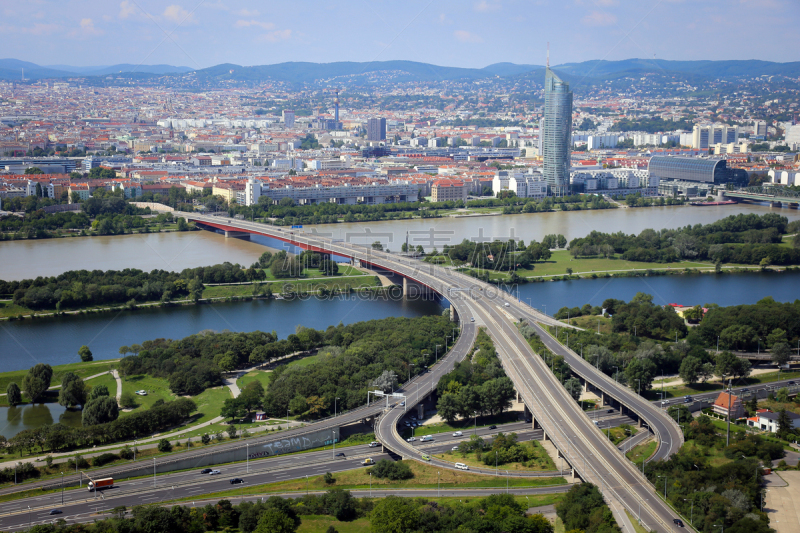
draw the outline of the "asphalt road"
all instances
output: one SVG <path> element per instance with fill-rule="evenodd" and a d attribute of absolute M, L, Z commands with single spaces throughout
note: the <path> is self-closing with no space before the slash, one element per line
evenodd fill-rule
<path fill-rule="evenodd" d="M 609 441 L 577 405 L 517 331 L 514 323 L 520 316 L 533 316 L 532 322 L 558 323 L 555 319 L 538 313 L 494 287 L 454 271 L 402 257 L 300 232 L 282 230 L 271 226 L 245 221 L 191 214 L 189 218 L 231 229 L 242 229 L 297 243 L 303 248 L 342 255 L 392 271 L 423 284 L 448 299 L 461 319 L 462 333 L 452 350 L 454 356 L 428 373 L 418 376 L 405 390 L 413 393 L 417 382 L 422 389 L 433 388 L 439 377 L 468 353 L 476 333 L 476 325 L 484 325 L 492 337 L 504 368 L 547 433 L 583 479 L 597 484 L 604 492 L 615 516 L 622 517 L 619 505 L 623 505 L 643 522 L 648 528 L 660 531 L 670 531 L 675 513 L 655 495 L 651 485 Z M 682 438 L 678 425 L 670 424 L 665 414 L 643 399 L 605 383 L 606 377 L 577 357 L 573 367 L 577 373 L 586 372 L 588 380 L 599 387 L 609 387 L 613 395 L 647 420 L 662 442 L 661 447 L 668 446 L 668 453 L 679 448 Z M 402 409 L 390 408 L 379 418 L 376 431 L 380 441 L 394 451 L 405 456 L 418 457 L 418 452 L 397 434 L 396 423 L 402 415 Z M 554 352 L 572 354 L 540 329 L 541 338 L 552 345 Z M 408 407 L 419 400 L 409 395 Z M 675 435 L 668 431 L 673 426 Z"/>

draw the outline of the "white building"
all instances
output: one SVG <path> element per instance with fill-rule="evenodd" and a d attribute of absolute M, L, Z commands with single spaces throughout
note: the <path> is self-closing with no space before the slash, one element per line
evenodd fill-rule
<path fill-rule="evenodd" d="M 543 177 L 540 173 L 527 173 L 503 171 L 498 171 L 495 175 L 492 182 L 492 190 L 496 197 L 501 191 L 510 191 L 515 193 L 518 197 L 525 198 L 535 198 L 540 199 L 546 197 L 548 191 L 547 184 Z"/>
<path fill-rule="evenodd" d="M 293 110 L 283 110 L 282 113 L 283 122 L 286 129 L 290 129 L 294 127 L 295 119 L 295 115 Z"/>
<path fill-rule="evenodd" d="M 246 185 L 245 183 L 244 200 L 244 205 L 249 206 L 258 204 L 259 199 L 261 195 L 262 183 L 258 181 L 253 178 L 248 178 Z"/>
<path fill-rule="evenodd" d="M 399 180 L 387 183 L 373 183 L 369 185 L 361 185 L 353 186 L 346 184 L 339 186 L 325 186 L 317 185 L 310 187 L 299 187 L 289 186 L 273 188 L 262 187 L 261 194 L 267 196 L 274 202 L 279 202 L 282 198 L 289 197 L 300 205 L 320 203 L 353 204 L 359 203 L 370 204 L 377 204 L 397 202 L 418 201 L 419 185 Z"/>
<path fill-rule="evenodd" d="M 758 410 L 755 416 L 747 418 L 747 425 L 756 428 L 774 433 L 778 431 L 778 420 L 779 414 L 766 410 Z M 794 429 L 800 428 L 800 415 L 799 415 L 787 410 L 786 414 L 788 415 Z"/>
<path fill-rule="evenodd" d="M 693 129 L 693 133 L 692 148 L 699 149 L 707 149 L 712 146 L 719 143 L 726 144 L 737 142 L 738 136 L 738 127 L 724 124 L 696 124 Z"/>
<path fill-rule="evenodd" d="M 588 150 L 593 150 L 605 148 L 612 148 L 616 147 L 619 140 L 619 135 L 615 135 L 588 135 L 586 141 Z"/>

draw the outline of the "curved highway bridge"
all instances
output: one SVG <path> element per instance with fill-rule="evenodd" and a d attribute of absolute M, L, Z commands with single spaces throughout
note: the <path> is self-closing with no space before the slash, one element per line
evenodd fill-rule
<path fill-rule="evenodd" d="M 651 530 L 671 531 L 676 514 L 656 493 L 644 476 L 606 437 L 571 397 L 518 331 L 515 323 L 524 318 L 536 327 L 541 338 L 554 353 L 563 355 L 577 374 L 602 392 L 604 396 L 625 406 L 651 429 L 659 440 L 658 457 L 666 457 L 680 448 L 684 438 L 680 428 L 668 415 L 625 387 L 620 386 L 549 335 L 539 324 L 568 326 L 535 310 L 495 287 L 449 269 L 292 229 L 283 229 L 261 223 L 189 213 L 180 213 L 200 225 L 224 231 L 227 235 L 258 234 L 308 250 L 350 258 L 354 262 L 392 272 L 424 291 L 432 291 L 449 300 L 455 316 L 462 319 L 462 331 L 445 364 L 436 365 L 431 372 L 421 374 L 399 391 L 407 397 L 405 410 L 413 406 L 434 389 L 438 379 L 469 352 L 480 326 L 484 326 L 492 338 L 505 370 L 534 417 L 533 424 L 540 426 L 578 476 L 599 486 L 621 525 L 627 522 L 621 513 L 624 508 Z M 397 424 L 405 409 L 388 404 L 376 425 L 376 433 L 384 446 L 405 457 L 420 458 L 421 453 L 403 440 L 397 432 Z"/>

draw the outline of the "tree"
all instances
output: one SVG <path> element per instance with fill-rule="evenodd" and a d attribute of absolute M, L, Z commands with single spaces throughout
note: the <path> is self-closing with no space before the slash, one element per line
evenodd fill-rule
<path fill-rule="evenodd" d="M 268 508 L 259 518 L 255 533 L 294 533 L 297 529 L 297 525 L 293 519 L 280 509 L 274 508 Z"/>
<path fill-rule="evenodd" d="M 86 387 L 82 379 L 73 373 L 69 371 L 62 379 L 62 385 L 59 394 L 58 403 L 65 407 L 73 407 L 76 405 L 84 405 L 86 402 Z"/>
<path fill-rule="evenodd" d="M 106 385 L 101 384 L 94 387 L 90 390 L 88 395 L 87 400 L 93 400 L 100 397 L 104 396 L 108 397 L 110 394 Z"/>
<path fill-rule="evenodd" d="M 715 359 L 715 375 L 723 380 L 734 373 L 734 369 L 737 365 L 739 359 L 729 351 L 723 351 L 718 354 Z"/>
<path fill-rule="evenodd" d="M 772 348 L 775 344 L 780 343 L 786 343 L 786 331 L 779 328 L 774 328 L 772 332 L 768 334 L 765 340 L 768 348 Z"/>
<path fill-rule="evenodd" d="M 771 358 L 772 362 L 780 366 L 786 365 L 789 361 L 790 357 L 790 349 L 788 345 L 784 342 L 777 342 L 772 345 L 771 352 Z"/>
<path fill-rule="evenodd" d="M 564 387 L 567 391 L 575 400 L 579 400 L 582 390 L 582 386 L 579 379 L 572 377 L 564 382 Z"/>
<path fill-rule="evenodd" d="M 384 249 L 382 244 L 380 241 L 376 241 L 371 244 L 372 249 L 379 251 L 383 251 L 383 249 Z"/>
<path fill-rule="evenodd" d="M 36 167 L 30 167 L 26 169 L 25 168 L 24 174 L 27 175 L 31 175 L 44 174 L 44 173 L 40 168 Z"/>
<path fill-rule="evenodd" d="M 404 498 L 393 496 L 388 496 L 376 504 L 370 516 L 371 522 L 371 531 L 374 533 L 405 533 L 416 530 L 419 520 L 419 514 L 413 503 Z"/>
<path fill-rule="evenodd" d="M 693 356 L 687 356 L 682 360 L 679 370 L 679 374 L 684 383 L 684 384 L 691 385 L 697 382 L 701 372 L 702 366 L 701 360 Z"/>
<path fill-rule="evenodd" d="M 167 453 L 172 451 L 173 447 L 169 440 L 165 438 L 159 441 L 158 446 L 158 451 L 163 453 Z"/>
<path fill-rule="evenodd" d="M 21 392 L 19 387 L 16 383 L 12 382 L 8 384 L 6 393 L 7 395 L 7 401 L 9 405 L 13 407 L 20 404 L 22 400 L 21 396 Z"/>
<path fill-rule="evenodd" d="M 458 406 L 457 399 L 455 394 L 443 394 L 437 403 L 437 412 L 440 417 L 444 419 L 451 425 L 456 419 L 458 412 Z"/>
<path fill-rule="evenodd" d="M 792 433 L 793 429 L 792 422 L 791 418 L 788 415 L 786 409 L 781 409 L 778 415 L 777 425 L 778 427 L 776 434 L 779 438 L 785 439 L 788 434 Z"/>
<path fill-rule="evenodd" d="M 650 389 L 656 372 L 656 366 L 654 362 L 649 359 L 644 359 L 634 358 L 627 366 L 625 370 L 625 374 L 628 382 L 632 388 L 638 392 L 642 390 L 646 391 Z"/>
<path fill-rule="evenodd" d="M 93 361 L 93 355 L 91 351 L 87 345 L 83 345 L 79 348 L 78 353 L 82 362 L 88 362 Z"/>
<path fill-rule="evenodd" d="M 701 367 L 699 371 L 698 376 L 704 384 L 706 382 L 714 375 L 715 368 L 712 363 L 708 362 L 709 363 L 704 363 Z"/>
<path fill-rule="evenodd" d="M 227 428 L 226 432 L 227 432 L 230 439 L 232 439 L 236 438 L 237 434 L 237 429 L 235 425 L 231 424 Z"/>
<path fill-rule="evenodd" d="M 120 397 L 120 406 L 126 409 L 134 409 L 139 406 L 135 395 L 129 391 L 124 391 Z"/>
<path fill-rule="evenodd" d="M 288 404 L 290 411 L 297 415 L 305 412 L 309 409 L 305 398 L 299 393 L 297 393 Z"/>
<path fill-rule="evenodd" d="M 195 303 L 196 303 L 202 298 L 202 294 L 205 288 L 203 284 L 198 277 L 196 277 L 190 281 L 187 286 L 187 290 Z"/>
<path fill-rule="evenodd" d="M 82 426 L 89 426 L 111 422 L 117 419 L 119 414 L 119 409 L 115 398 L 107 397 L 100 397 L 88 402 L 84 407 L 82 417 Z"/>
<path fill-rule="evenodd" d="M 28 395 L 34 403 L 50 387 L 53 371 L 51 366 L 46 364 L 39 363 L 32 367 L 23 379 L 23 388 Z"/>

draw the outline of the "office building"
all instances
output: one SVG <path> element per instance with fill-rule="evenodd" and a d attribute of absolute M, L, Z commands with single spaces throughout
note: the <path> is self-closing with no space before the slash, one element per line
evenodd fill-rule
<path fill-rule="evenodd" d="M 717 144 L 723 144 L 736 143 L 738 136 L 738 128 L 735 126 L 730 126 L 723 124 L 703 124 L 705 125 L 696 124 L 693 129 L 692 147 L 696 149 L 707 149 Z"/>
<path fill-rule="evenodd" d="M 368 120 L 367 127 L 367 141 L 382 141 L 386 140 L 386 118 L 372 118 Z"/>
<path fill-rule="evenodd" d="M 294 127 L 295 119 L 295 115 L 293 110 L 288 110 L 284 109 L 282 113 L 283 120 L 285 128 L 289 129 Z"/>
<path fill-rule="evenodd" d="M 548 63 L 545 79 L 545 99 L 543 117 L 541 122 L 542 136 L 543 174 L 552 194 L 556 196 L 562 196 L 569 193 L 569 179 L 573 93 L 569 89 L 569 84 L 562 80 L 551 71 Z"/>
<path fill-rule="evenodd" d="M 731 182 L 747 183 L 748 179 L 746 170 L 728 168 L 726 160 L 722 159 L 707 159 L 665 156 L 652 156 L 648 164 L 648 173 L 662 180 L 671 180 L 701 182 L 719 184 Z"/>
<path fill-rule="evenodd" d="M 755 121 L 753 128 L 753 135 L 759 137 L 765 137 L 767 133 L 767 125 L 766 121 Z"/>
<path fill-rule="evenodd" d="M 462 181 L 445 179 L 434 182 L 431 187 L 432 199 L 431 197 L 432 202 L 457 201 L 466 201 L 468 194 L 468 190 L 466 185 Z"/>

